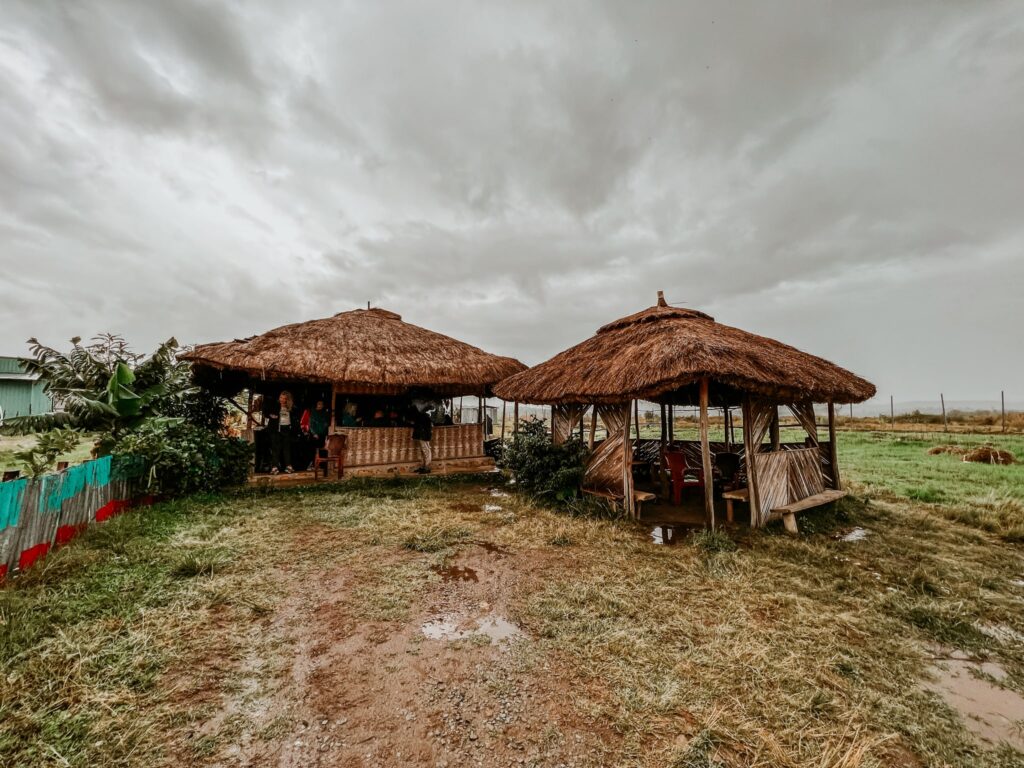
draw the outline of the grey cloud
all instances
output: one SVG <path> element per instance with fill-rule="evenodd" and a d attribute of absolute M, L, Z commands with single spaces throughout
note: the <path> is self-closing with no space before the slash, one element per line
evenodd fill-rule
<path fill-rule="evenodd" d="M 110 329 L 126 333 L 144 347 L 173 334 L 186 342 L 230 338 L 372 302 L 481 346 L 535 362 L 592 333 L 601 323 L 649 304 L 659 288 L 728 322 L 780 337 L 869 375 L 904 399 L 924 396 L 939 378 L 975 397 L 972 375 L 955 361 L 993 361 L 986 375 L 1010 387 L 1024 372 L 1009 349 L 1018 324 L 1024 176 L 1024 19 L 1017 4 L 783 2 L 762 4 L 571 2 L 426 5 L 416 2 L 257 4 L 93 1 L 83 4 L 11 2 L 0 15 L 0 301 L 4 307 L 0 352 L 16 352 L 27 335 L 58 339 Z M 935 351 L 919 339 L 942 339 L 944 354 L 906 356 L 906 344 Z M 979 330 L 974 318 L 996 310 L 1010 319 Z"/>

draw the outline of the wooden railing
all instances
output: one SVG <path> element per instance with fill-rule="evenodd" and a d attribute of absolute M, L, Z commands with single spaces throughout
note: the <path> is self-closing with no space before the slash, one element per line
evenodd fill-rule
<path fill-rule="evenodd" d="M 421 460 L 419 449 L 412 437 L 412 429 L 407 427 L 338 427 L 334 432 L 348 436 L 345 460 L 345 468 L 354 467 L 414 463 Z M 484 457 L 484 426 L 480 424 L 459 424 L 447 426 L 434 426 L 432 433 L 431 447 L 434 460 L 442 460 Z"/>

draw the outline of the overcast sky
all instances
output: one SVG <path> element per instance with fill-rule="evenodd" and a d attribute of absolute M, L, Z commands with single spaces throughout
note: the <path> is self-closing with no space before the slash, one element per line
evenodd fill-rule
<path fill-rule="evenodd" d="M 885 399 L 950 398 L 1024 398 L 1024 3 L 972 2 L 527 3 L 431 2 L 57 2 L 1 0 L 0 10 L 0 353 L 22 353 L 31 334 L 53 344 L 102 331 L 120 332 L 142 349 L 173 335 L 184 343 L 223 340 L 372 303 L 401 313 L 405 319 L 533 364 L 588 336 L 604 322 L 653 304 L 656 294 L 831 359 L 874 381 Z"/>

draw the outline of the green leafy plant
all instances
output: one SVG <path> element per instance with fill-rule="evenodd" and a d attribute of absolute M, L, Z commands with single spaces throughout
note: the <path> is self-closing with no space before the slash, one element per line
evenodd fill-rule
<path fill-rule="evenodd" d="M 176 360 L 177 342 L 172 338 L 162 344 L 149 356 L 135 354 L 121 336 L 104 333 L 83 346 L 80 337 L 72 338 L 72 349 L 66 353 L 44 345 L 34 338 L 29 341 L 32 357 L 24 363 L 27 371 L 38 375 L 46 391 L 61 409 L 55 413 L 26 416 L 10 420 L 9 430 L 21 433 L 36 432 L 57 427 L 72 427 L 85 431 L 98 432 L 106 436 L 101 442 L 100 451 L 104 455 L 122 434 L 135 428 L 150 418 L 162 416 L 193 390 L 189 366 Z"/>
<path fill-rule="evenodd" d="M 30 448 L 15 453 L 14 458 L 23 463 L 27 475 L 36 478 L 53 470 L 57 460 L 60 456 L 73 450 L 78 444 L 81 439 L 81 435 L 77 430 L 70 428 L 57 428 L 38 435 L 36 444 Z"/>
<path fill-rule="evenodd" d="M 246 441 L 237 438 L 227 437 L 179 419 L 160 419 L 151 421 L 124 435 L 112 448 L 115 458 L 133 458 L 144 461 L 150 469 L 150 482 L 153 490 L 169 496 L 176 496 L 190 493 L 215 491 L 224 487 L 242 484 L 247 478 L 252 449 Z"/>
<path fill-rule="evenodd" d="M 513 474 L 518 489 L 535 497 L 566 503 L 575 498 L 583 478 L 588 450 L 585 444 L 578 438 L 572 438 L 560 445 L 555 445 L 548 436 L 543 422 L 535 419 L 521 421 L 518 437 L 504 449 L 501 466 Z"/>

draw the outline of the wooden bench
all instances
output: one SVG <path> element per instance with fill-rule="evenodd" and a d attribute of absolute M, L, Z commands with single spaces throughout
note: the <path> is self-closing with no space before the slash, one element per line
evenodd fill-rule
<path fill-rule="evenodd" d="M 795 514 L 802 511 L 836 501 L 846 496 L 847 492 L 843 490 L 826 490 L 772 510 L 772 515 L 781 515 L 785 529 L 789 534 L 796 535 L 798 531 Z"/>
<path fill-rule="evenodd" d="M 734 518 L 734 512 L 733 501 L 740 501 L 749 503 L 749 490 L 747 487 L 723 492 L 722 497 L 726 502 L 726 510 L 727 522 L 732 523 Z"/>
<path fill-rule="evenodd" d="M 639 519 L 641 512 L 641 507 L 644 502 L 656 500 L 656 495 L 653 493 L 633 490 L 633 497 L 635 513 L 635 517 Z M 622 494 L 618 494 L 605 490 L 590 488 L 583 488 L 582 492 L 587 495 L 597 496 L 608 499 L 620 505 L 624 498 Z"/>

